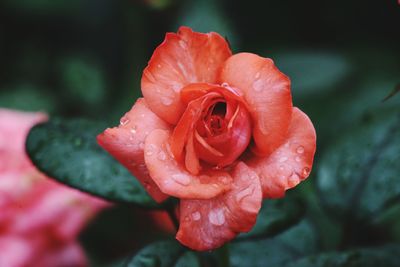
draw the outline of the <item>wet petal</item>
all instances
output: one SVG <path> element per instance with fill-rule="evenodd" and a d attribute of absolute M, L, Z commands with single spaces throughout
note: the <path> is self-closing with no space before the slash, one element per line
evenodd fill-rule
<path fill-rule="evenodd" d="M 254 123 L 253 128 L 253 136 L 255 141 L 257 153 L 264 155 L 270 154 L 285 141 L 290 121 L 292 110 L 292 103 L 289 78 L 279 71 L 271 59 L 260 57 L 254 54 L 246 53 L 240 53 L 234 55 L 227 60 L 222 70 L 219 83 L 226 82 L 230 86 L 241 90 L 248 105 Z"/>
<path fill-rule="evenodd" d="M 146 101 L 140 97 L 130 111 L 122 117 L 120 125 L 117 127 L 107 129 L 97 137 L 98 143 L 121 163 L 138 179 L 148 192 L 156 201 L 161 202 L 168 197 L 160 191 L 160 190 L 150 177 L 146 165 L 145 165 L 143 152 L 145 139 L 149 133 L 156 129 L 170 129 L 170 126 L 154 114 L 147 106 Z"/>
<path fill-rule="evenodd" d="M 232 189 L 226 193 L 215 198 L 207 200 L 181 200 L 180 207 L 180 227 L 176 237 L 183 244 L 195 250 L 211 250 L 219 247 L 236 236 L 238 233 L 250 231 L 256 221 L 257 215 L 261 206 L 262 196 L 260 181 L 256 173 L 249 168 L 244 163 L 240 162 L 235 168 L 232 174 L 234 180 Z"/>
<path fill-rule="evenodd" d="M 289 136 L 285 143 L 269 156 L 262 158 L 257 158 L 253 159 L 248 162 L 249 166 L 253 167 L 261 179 L 264 197 L 275 198 L 284 196 L 285 190 L 293 187 L 309 176 L 312 167 L 316 146 L 316 134 L 312 123 L 305 113 L 297 108 L 293 108 L 293 114 L 289 130 Z"/>
<path fill-rule="evenodd" d="M 174 159 L 170 151 L 168 140 L 172 134 L 168 131 L 162 130 L 155 130 L 146 138 L 145 149 L 145 161 L 152 178 L 159 187 L 163 193 L 176 197 L 187 199 L 187 198 L 206 199 L 212 198 L 230 189 L 231 185 L 230 184 L 232 179 L 228 173 L 221 171 L 217 171 L 211 170 L 199 173 L 201 175 L 193 175 L 190 173 Z"/>
<path fill-rule="evenodd" d="M 168 33 L 164 41 L 154 52 L 152 57 L 143 73 L 141 84 L 142 92 L 149 106 L 159 117 L 172 124 L 176 124 L 184 111 L 185 106 L 180 99 L 180 92 L 183 87 L 189 84 L 198 82 L 215 83 L 220 68 L 225 60 L 232 54 L 225 39 L 218 34 L 213 32 L 206 34 L 194 32 L 189 27 L 181 27 L 177 34 L 173 33 Z"/>

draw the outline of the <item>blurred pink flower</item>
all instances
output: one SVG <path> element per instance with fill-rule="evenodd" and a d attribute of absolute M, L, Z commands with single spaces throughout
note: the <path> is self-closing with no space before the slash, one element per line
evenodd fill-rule
<path fill-rule="evenodd" d="M 42 113 L 30 113 L 0 109 L 0 266 L 15 267 L 76 267 L 87 266 L 87 262 L 83 251 L 77 241 L 77 236 L 86 224 L 96 213 L 110 204 L 73 189 L 58 184 L 36 170 L 26 154 L 24 146 L 25 140 L 30 128 L 36 124 L 46 120 L 47 116 Z"/>

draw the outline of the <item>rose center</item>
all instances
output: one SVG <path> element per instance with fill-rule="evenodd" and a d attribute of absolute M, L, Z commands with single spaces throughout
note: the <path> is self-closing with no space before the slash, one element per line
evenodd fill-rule
<path fill-rule="evenodd" d="M 223 168 L 228 166 L 235 162 L 246 149 L 251 139 L 251 119 L 245 103 L 240 94 L 236 92 L 233 88 L 206 84 L 191 84 L 183 89 L 181 93 L 181 98 L 184 103 L 188 103 L 186 109 L 176 127 L 170 140 L 171 144 L 171 151 L 176 159 L 185 165 L 186 169 L 193 174 L 198 174 L 203 168 Z"/>
<path fill-rule="evenodd" d="M 225 116 L 227 107 L 225 102 L 217 102 L 216 104 L 212 106 L 210 110 L 211 110 L 210 114 L 206 116 L 205 120 L 205 124 L 209 127 L 207 127 L 209 131 L 210 136 L 215 136 L 220 134 L 224 132 L 226 128 Z"/>

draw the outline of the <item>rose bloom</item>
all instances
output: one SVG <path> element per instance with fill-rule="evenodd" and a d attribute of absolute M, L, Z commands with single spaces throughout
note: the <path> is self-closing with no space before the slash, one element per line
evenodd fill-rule
<path fill-rule="evenodd" d="M 78 234 L 91 218 L 101 209 L 108 205 L 106 202 L 61 185 L 49 179 L 35 169 L 24 151 L 25 139 L 30 128 L 35 124 L 47 120 L 46 115 L 41 113 L 29 113 L 0 109 L 0 267 L 73 267 L 87 266 L 87 262 L 83 251 L 76 239 Z"/>
<path fill-rule="evenodd" d="M 263 198 L 275 198 L 284 196 L 285 190 L 293 187 L 310 175 L 316 146 L 316 135 L 312 122 L 300 109 L 292 106 L 292 102 L 289 78 L 279 71 L 271 59 L 248 53 L 240 53 L 233 55 L 226 40 L 214 32 L 206 34 L 194 32 L 189 27 L 181 27 L 177 33 L 167 33 L 165 40 L 156 49 L 143 73 L 141 84 L 143 98 L 139 98 L 130 111 L 123 116 L 118 127 L 106 129 L 98 138 L 98 143 L 124 165 L 143 185 L 154 199 L 160 202 L 171 196 L 181 199 L 178 210 L 180 223 L 176 238 L 183 244 L 195 250 L 208 250 L 216 248 L 235 237 L 238 233 L 250 231 L 255 223 Z"/>

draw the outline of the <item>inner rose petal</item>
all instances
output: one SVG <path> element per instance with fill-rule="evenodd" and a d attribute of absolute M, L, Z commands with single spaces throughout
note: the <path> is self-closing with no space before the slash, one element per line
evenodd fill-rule
<path fill-rule="evenodd" d="M 251 120 L 245 103 L 242 99 L 241 95 L 232 88 L 225 86 L 221 86 L 210 84 L 192 84 L 182 89 L 181 95 L 182 101 L 187 104 L 186 110 L 177 125 L 170 140 L 171 151 L 177 161 L 183 163 L 188 171 L 193 174 L 198 174 L 204 166 L 218 168 L 222 168 L 231 164 L 242 154 L 249 144 L 251 137 Z"/>

